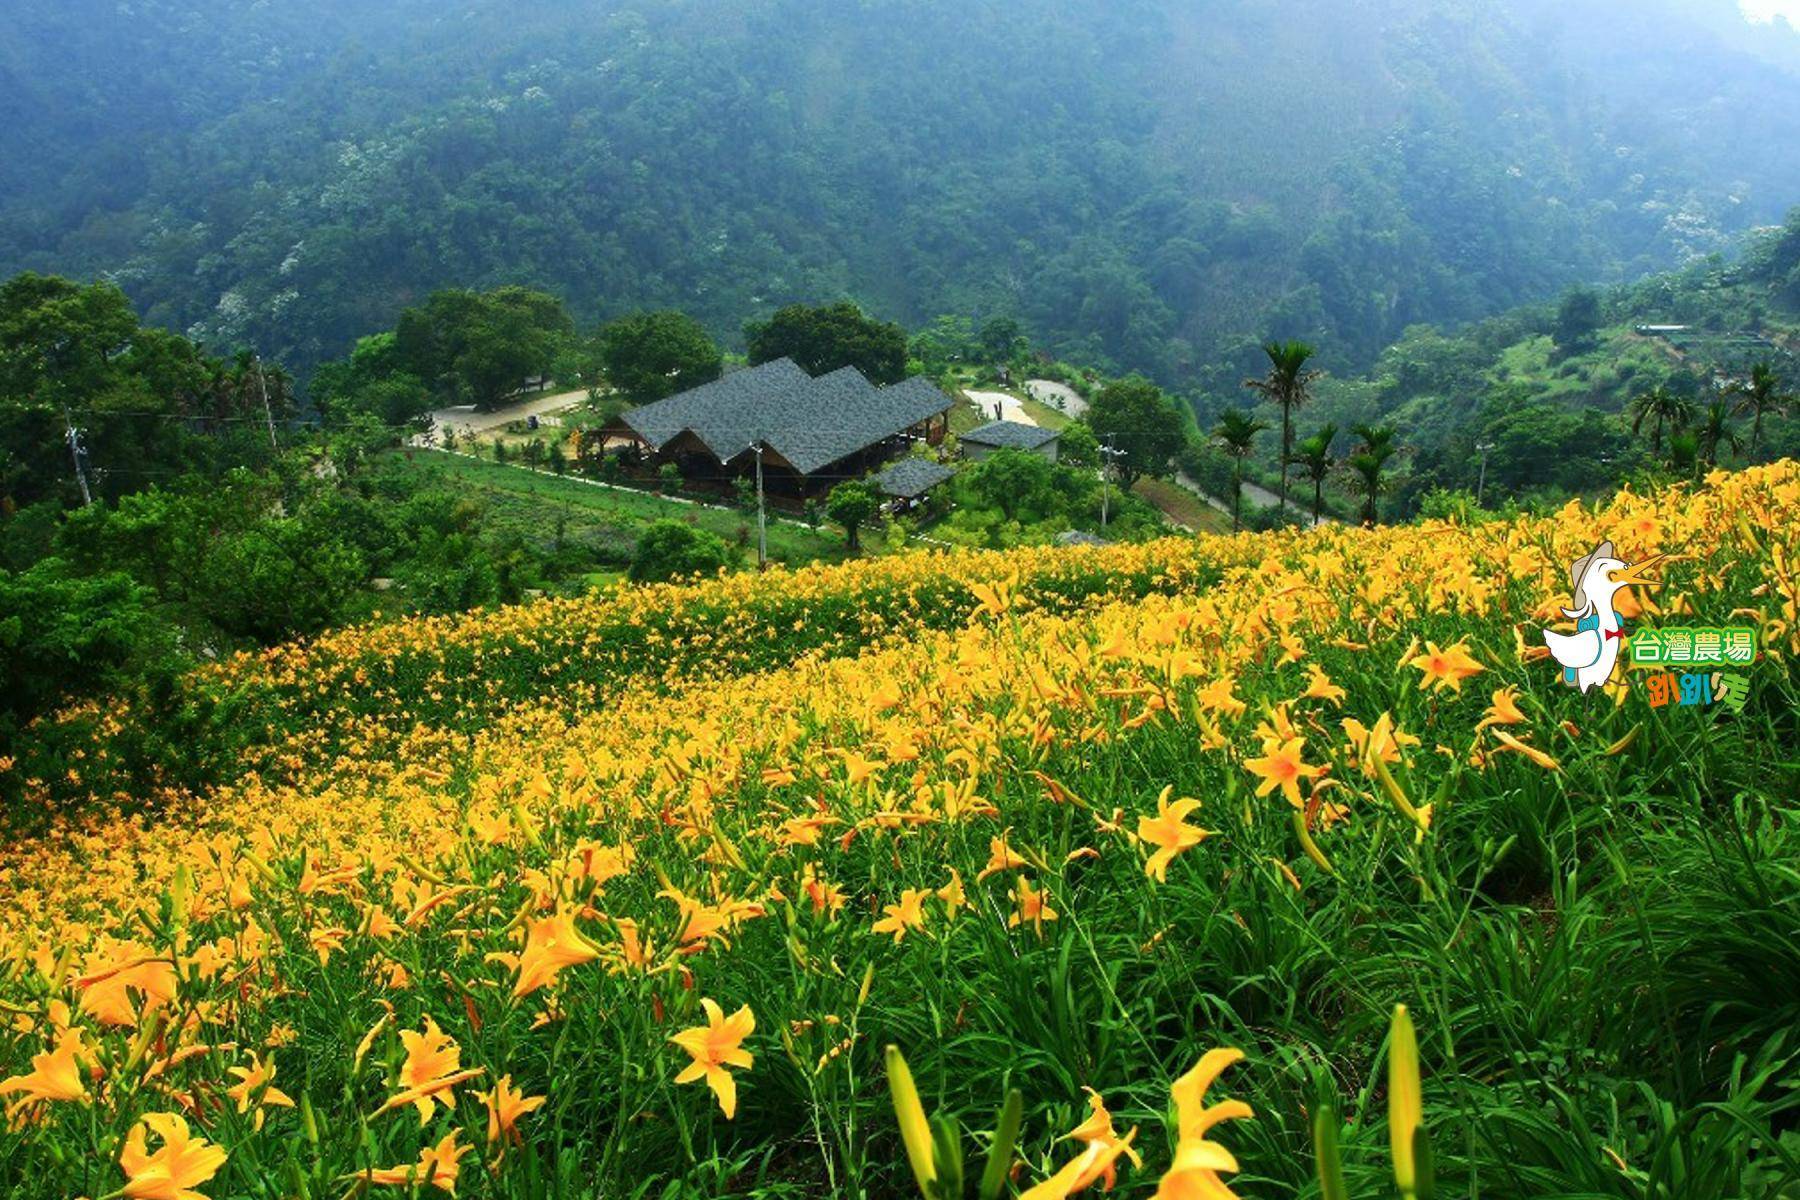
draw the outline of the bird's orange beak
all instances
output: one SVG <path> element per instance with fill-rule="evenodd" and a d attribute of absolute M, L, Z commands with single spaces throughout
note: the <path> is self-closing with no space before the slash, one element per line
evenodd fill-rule
<path fill-rule="evenodd" d="M 1611 572 L 1609 578 L 1611 582 L 1621 585 L 1636 585 L 1659 586 L 1662 580 L 1648 577 L 1644 573 L 1667 558 L 1667 554 L 1658 554 L 1622 569 Z"/>

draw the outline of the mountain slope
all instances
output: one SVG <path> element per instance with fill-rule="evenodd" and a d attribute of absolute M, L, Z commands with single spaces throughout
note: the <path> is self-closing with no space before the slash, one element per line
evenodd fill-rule
<path fill-rule="evenodd" d="M 203 18 L 175 4 L 27 3 L 0 62 L 0 267 L 115 274 L 154 320 L 306 364 L 334 354 L 436 285 L 530 282 L 558 290 L 585 319 L 639 305 L 682 306 L 726 334 L 780 302 L 845 294 L 911 322 L 948 310 L 1018 313 L 1039 339 L 1063 352 L 1214 386 L 1233 384 L 1248 343 L 1269 333 L 1317 336 L 1336 366 L 1362 365 L 1409 323 L 1471 319 L 1581 280 L 1620 280 L 1719 247 L 1800 197 L 1800 40 L 1783 26 L 1740 39 L 1728 4 L 1427 4 L 1417 0 L 1213 4 L 875 0 L 850 7 L 799 0 L 435 6 L 408 0 L 377 8 L 320 0 L 300 11 L 232 0 Z"/>

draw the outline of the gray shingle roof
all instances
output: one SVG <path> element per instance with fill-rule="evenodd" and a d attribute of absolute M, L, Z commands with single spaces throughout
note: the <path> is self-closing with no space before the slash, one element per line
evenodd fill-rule
<path fill-rule="evenodd" d="M 1030 450 L 1038 448 L 1057 439 L 1060 435 L 1058 431 L 1039 426 L 1007 421 L 992 421 L 958 436 L 961 442 L 994 447 Z"/>
<path fill-rule="evenodd" d="M 730 462 L 760 440 L 801 472 L 810 474 L 949 409 L 953 402 L 927 380 L 917 377 L 879 389 L 851 366 L 814 378 L 785 358 L 728 374 L 718 380 L 622 414 L 621 420 L 658 451 L 687 429 L 721 462 Z"/>
<path fill-rule="evenodd" d="M 911 499 L 924 494 L 932 487 L 950 478 L 954 473 L 950 468 L 929 459 L 914 457 L 908 457 L 895 462 L 875 477 L 874 482 L 878 489 L 887 495 L 905 499 Z"/>
<path fill-rule="evenodd" d="M 756 414 L 791 401 L 814 381 L 805 371 L 789 359 L 783 358 L 754 367 L 728 373 L 719 379 L 624 413 L 621 420 L 658 451 L 687 429 L 723 462 L 742 452 L 757 439 L 753 429 Z"/>

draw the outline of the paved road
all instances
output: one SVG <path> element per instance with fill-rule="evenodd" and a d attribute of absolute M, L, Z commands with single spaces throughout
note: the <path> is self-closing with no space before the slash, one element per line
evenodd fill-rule
<path fill-rule="evenodd" d="M 1277 494 L 1247 481 L 1241 485 L 1245 511 L 1253 507 L 1267 508 L 1276 506 L 1279 502 Z M 1203 491 L 1197 482 L 1185 473 L 1178 471 L 1175 476 L 1175 482 L 1198 497 L 1211 507 L 1227 516 L 1231 515 L 1231 506 L 1226 502 Z M 1290 510 L 1296 512 L 1305 524 L 1310 525 L 1314 523 L 1309 512 L 1290 504 Z M 1326 516 L 1323 521 L 1330 523 L 1335 519 Z"/>
<path fill-rule="evenodd" d="M 1246 481 L 1241 484 L 1243 494 L 1246 499 L 1252 501 L 1259 507 L 1277 507 L 1280 503 L 1279 495 L 1250 481 Z"/>
<path fill-rule="evenodd" d="M 1088 405 L 1078 392 L 1064 384 L 1051 380 L 1032 379 L 1025 382 L 1025 391 L 1035 399 L 1057 409 L 1071 418 L 1079 418 L 1087 413 Z"/>
<path fill-rule="evenodd" d="M 964 394 L 982 410 L 984 416 L 1016 423 L 1035 426 L 1037 422 L 1027 413 L 1019 399 L 1006 393 L 966 390 Z"/>
<path fill-rule="evenodd" d="M 489 411 L 478 411 L 472 406 L 455 406 L 436 410 L 429 414 L 434 431 L 454 430 L 459 436 L 484 433 L 515 421 L 565 410 L 585 401 L 588 395 L 585 389 L 566 392 L 543 395 Z"/>

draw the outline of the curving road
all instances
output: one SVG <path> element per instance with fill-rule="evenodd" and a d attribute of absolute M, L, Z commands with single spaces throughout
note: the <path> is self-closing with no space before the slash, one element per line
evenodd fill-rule
<path fill-rule="evenodd" d="M 1057 409 L 1071 418 L 1079 418 L 1088 411 L 1087 401 L 1071 387 L 1056 381 L 1037 379 L 1025 381 L 1024 388 L 1032 398 Z"/>
<path fill-rule="evenodd" d="M 445 430 L 453 430 L 460 436 L 481 434 L 515 421 L 565 410 L 586 401 L 588 394 L 584 389 L 534 397 L 528 400 L 488 411 L 479 411 L 472 406 L 456 406 L 439 409 L 429 413 L 433 435 Z"/>
<path fill-rule="evenodd" d="M 1019 399 L 1006 393 L 968 390 L 964 389 L 964 395 L 978 407 L 986 417 L 1027 425 L 1037 425 L 1036 421 L 1027 413 Z"/>

